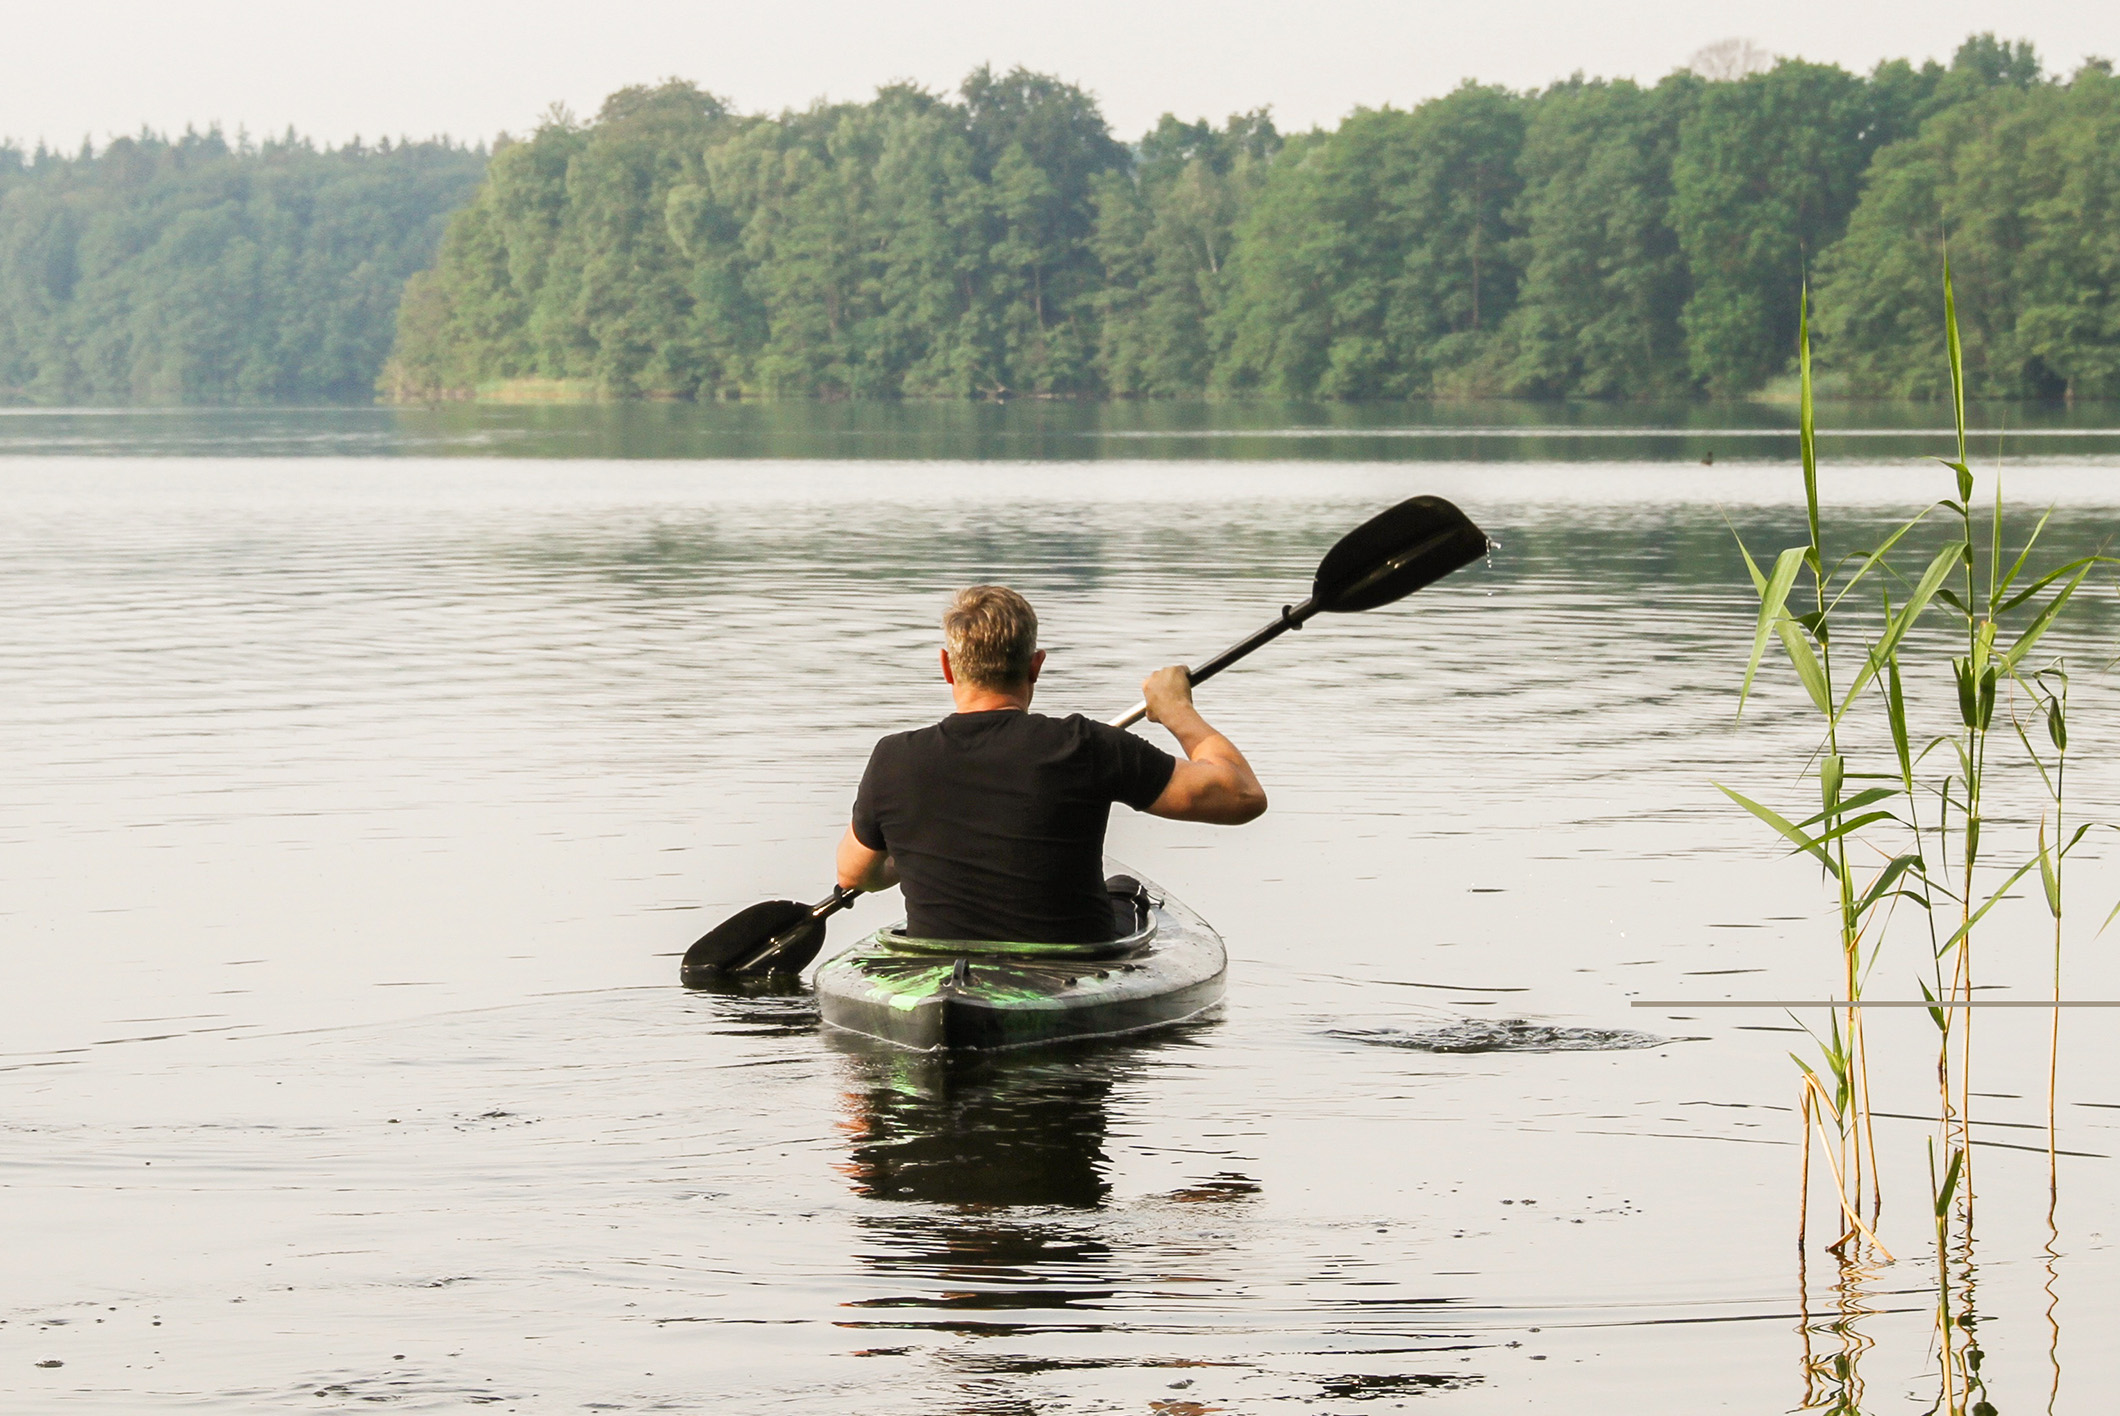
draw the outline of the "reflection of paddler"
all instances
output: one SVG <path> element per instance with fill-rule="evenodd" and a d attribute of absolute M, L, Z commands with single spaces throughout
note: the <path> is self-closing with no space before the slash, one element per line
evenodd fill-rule
<path fill-rule="evenodd" d="M 1082 1043 L 1003 1053 L 913 1054 L 838 1034 L 834 1043 L 845 1052 L 847 1157 L 839 1167 L 862 1195 L 885 1202 L 858 1212 L 855 1258 L 868 1277 L 846 1301 L 842 1328 L 890 1333 L 891 1352 L 912 1333 L 950 1334 L 959 1339 L 1095 1332 L 1124 1324 L 1122 1295 L 1148 1274 L 1155 1286 L 1230 1282 L 1231 1228 L 1226 1219 L 1182 1214 L 1176 1207 L 1245 1202 L 1260 1188 L 1251 1178 L 1227 1169 L 1163 1195 L 1133 1196 L 1123 1207 L 1129 1214 L 1161 1215 L 1145 1227 L 1111 1219 L 1110 1164 L 1106 1152 L 1114 1093 L 1130 1091 L 1157 1051 L 1198 1045 L 1184 1036 L 1165 1035 L 1123 1043 Z M 933 1349 L 958 1373 L 974 1364 L 992 1380 L 975 1405 L 934 1408 L 963 1414 L 1042 1409 L 1044 1392 L 1014 1390 L 1012 1358 L 952 1345 Z"/>
<path fill-rule="evenodd" d="M 844 1126 L 851 1146 L 842 1170 L 866 1197 L 951 1204 L 1097 1207 L 1107 1195 L 1107 1102 L 1118 1074 L 1134 1065 L 1143 1047 L 1044 1048 L 1032 1053 L 966 1054 L 912 1054 L 897 1049 L 866 1051 L 849 1041 L 851 1075 Z"/>

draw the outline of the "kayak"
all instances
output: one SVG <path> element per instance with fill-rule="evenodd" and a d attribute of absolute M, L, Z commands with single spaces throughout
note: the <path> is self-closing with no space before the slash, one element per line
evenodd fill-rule
<path fill-rule="evenodd" d="M 1093 945 L 921 939 L 906 935 L 902 923 L 878 931 L 820 967 L 815 984 L 820 1014 L 826 1025 L 918 1051 L 987 1050 L 1140 1032 L 1196 1018 L 1218 1005 L 1225 991 L 1226 957 L 1222 939 L 1206 922 L 1159 887 L 1106 860 L 1118 938 Z"/>

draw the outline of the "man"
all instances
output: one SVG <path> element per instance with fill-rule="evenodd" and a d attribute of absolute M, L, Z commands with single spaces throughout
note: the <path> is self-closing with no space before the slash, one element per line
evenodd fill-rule
<path fill-rule="evenodd" d="M 959 593 L 943 619 L 942 676 L 951 687 L 957 711 L 933 726 L 883 738 L 872 752 L 837 859 L 838 881 L 845 888 L 871 891 L 902 884 L 910 935 L 923 938 L 1088 943 L 1113 938 L 1114 914 L 1103 882 L 1102 853 L 1110 806 L 1115 801 L 1171 819 L 1234 825 L 1252 821 L 1266 810 L 1266 795 L 1241 752 L 1197 714 L 1185 667 L 1160 668 L 1142 684 L 1149 718 L 1169 730 L 1187 755 L 1183 761 L 1120 729 L 1075 715 L 1058 719 L 1028 711 L 1046 655 L 1037 645 L 1037 616 L 1022 596 L 1003 586 L 974 586 Z"/>

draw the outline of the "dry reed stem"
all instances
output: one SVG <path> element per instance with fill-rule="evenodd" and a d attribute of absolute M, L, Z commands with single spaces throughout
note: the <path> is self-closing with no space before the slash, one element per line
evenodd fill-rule
<path fill-rule="evenodd" d="M 1840 1166 L 1833 1156 L 1829 1138 L 1825 1136 L 1822 1122 L 1814 1108 L 1810 1117 L 1819 1128 L 1821 1140 L 1829 1142 L 1824 1148 L 1826 1161 L 1834 1173 L 1836 1199 L 1854 1231 L 1861 1234 L 1888 1261 L 1896 1263 L 1896 1258 L 1850 1203 L 1845 1188 L 1845 1178 Z M 1817 1102 L 1830 1109 L 1830 1099 L 1824 1095 L 1822 1086 L 1814 1076 L 1805 1074 L 1804 1087 L 1817 1092 Z"/>

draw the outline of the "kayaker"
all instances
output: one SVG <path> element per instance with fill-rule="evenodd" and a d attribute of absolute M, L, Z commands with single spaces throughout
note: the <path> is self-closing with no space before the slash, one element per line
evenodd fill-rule
<path fill-rule="evenodd" d="M 867 891 L 902 885 L 909 935 L 926 938 L 1090 943 L 1114 937 L 1114 915 L 1102 875 L 1103 843 L 1112 802 L 1170 819 L 1232 825 L 1250 822 L 1266 810 L 1267 797 L 1243 754 L 1196 712 L 1185 667 L 1159 668 L 1141 686 L 1150 719 L 1166 727 L 1186 754 L 1183 761 L 1126 731 L 1076 715 L 1056 718 L 1028 711 L 1047 654 L 1037 647 L 1036 613 L 1021 595 L 1004 586 L 982 585 L 962 590 L 943 617 L 942 677 L 951 687 L 956 711 L 933 726 L 884 737 L 872 752 L 836 862 L 840 885 Z"/>

